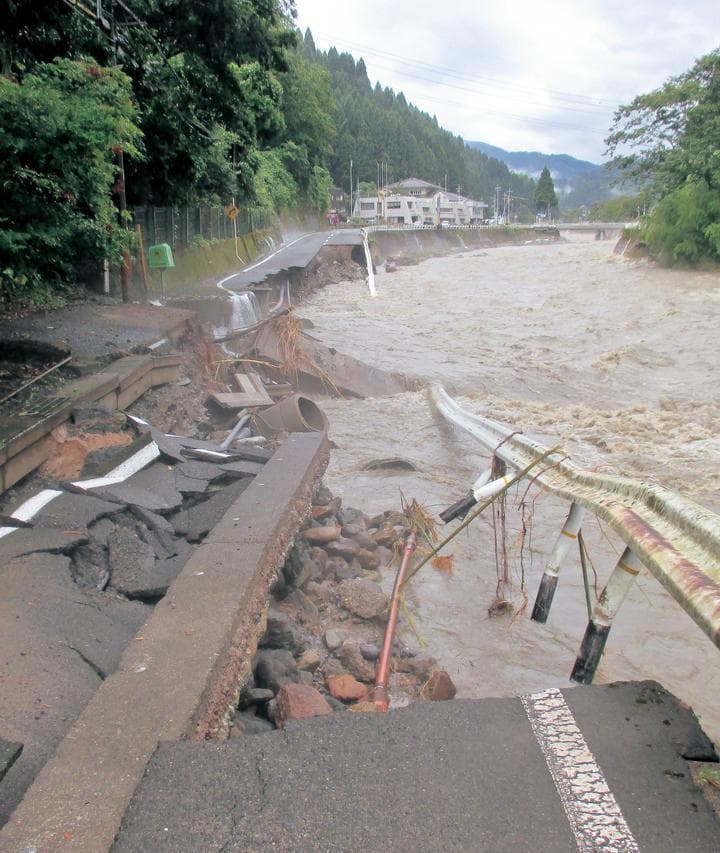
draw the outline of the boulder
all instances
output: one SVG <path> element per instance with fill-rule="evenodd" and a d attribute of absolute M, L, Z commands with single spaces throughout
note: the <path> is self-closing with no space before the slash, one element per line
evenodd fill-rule
<path fill-rule="evenodd" d="M 325 548 L 327 554 L 331 557 L 339 557 L 350 563 L 355 558 L 361 547 L 353 540 L 341 537 L 328 543 Z"/>
<path fill-rule="evenodd" d="M 312 544 L 322 544 L 331 542 L 340 539 L 341 535 L 339 526 L 332 526 L 310 527 L 304 530 L 302 534 L 306 541 Z"/>
<path fill-rule="evenodd" d="M 366 686 L 361 683 L 348 673 L 344 673 L 337 675 L 331 675 L 327 677 L 326 684 L 331 696 L 342 701 L 359 701 L 365 699 L 368 693 Z"/>
<path fill-rule="evenodd" d="M 421 690 L 421 695 L 426 699 L 433 701 L 440 701 L 451 700 L 456 694 L 456 688 L 448 673 L 444 671 L 435 671 L 431 675 L 427 682 L 423 686 Z"/>
<path fill-rule="evenodd" d="M 343 643 L 343 637 L 339 632 L 333 629 L 330 629 L 325 632 L 324 641 L 326 646 L 330 651 L 334 651 L 340 648 Z"/>
<path fill-rule="evenodd" d="M 378 584 L 365 578 L 358 578 L 344 581 L 339 586 L 340 597 L 344 607 L 355 615 L 365 619 L 372 619 L 378 617 L 386 610 L 389 599 Z"/>
<path fill-rule="evenodd" d="M 349 673 L 359 680 L 368 683 L 374 682 L 375 676 L 375 668 L 369 663 L 364 658 L 357 643 L 346 641 L 343 645 L 337 652 L 337 657 Z"/>
<path fill-rule="evenodd" d="M 255 680 L 258 687 L 265 687 L 276 693 L 286 684 L 297 682 L 299 675 L 299 671 L 293 655 L 285 649 L 265 649 L 257 653 L 255 660 Z"/>
<path fill-rule="evenodd" d="M 276 724 L 281 727 L 288 721 L 323 715 L 332 714 L 332 708 L 318 690 L 308 685 L 291 683 L 284 686 L 279 691 L 276 702 L 275 717 Z"/>

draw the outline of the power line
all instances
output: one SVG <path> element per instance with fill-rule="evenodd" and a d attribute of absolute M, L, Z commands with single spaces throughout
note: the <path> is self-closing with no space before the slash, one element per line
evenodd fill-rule
<path fill-rule="evenodd" d="M 546 94 L 575 106 L 582 106 L 599 110 L 614 109 L 617 104 L 602 99 L 576 93 L 551 89 L 543 89 L 520 86 L 495 77 L 490 77 L 464 72 L 445 66 L 437 65 L 414 59 L 349 40 L 336 37 L 318 30 L 317 34 L 335 43 L 347 45 L 360 50 L 367 54 L 393 60 L 399 63 L 416 69 L 429 71 L 463 81 L 471 82 L 476 81 L 483 85 L 512 90 L 531 95 Z M 441 82 L 436 79 L 431 82 Z"/>

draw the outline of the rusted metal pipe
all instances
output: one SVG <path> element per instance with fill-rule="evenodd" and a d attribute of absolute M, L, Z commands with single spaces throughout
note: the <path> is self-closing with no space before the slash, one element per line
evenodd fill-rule
<path fill-rule="evenodd" d="M 416 547 L 416 533 L 411 530 L 406 539 L 401 564 L 397 573 L 391 597 L 387 624 L 381 652 L 377 662 L 375 684 L 372 696 L 373 703 L 382 711 L 387 711 L 389 703 L 387 687 L 393 639 L 398 616 L 400 591 L 413 553 Z"/>

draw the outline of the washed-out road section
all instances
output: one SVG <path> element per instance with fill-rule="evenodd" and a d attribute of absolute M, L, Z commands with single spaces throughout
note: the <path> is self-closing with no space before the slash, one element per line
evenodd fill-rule
<path fill-rule="evenodd" d="M 237 697 L 240 684 L 248 675 L 258 636 L 263 630 L 268 585 L 282 565 L 327 465 L 329 446 L 324 433 L 291 434 L 194 553 L 136 637 L 129 644 L 115 673 L 104 681 L 0 833 L 0 851 L 21 849 L 107 851 L 112 843 L 126 807 L 159 741 L 216 734 Z"/>

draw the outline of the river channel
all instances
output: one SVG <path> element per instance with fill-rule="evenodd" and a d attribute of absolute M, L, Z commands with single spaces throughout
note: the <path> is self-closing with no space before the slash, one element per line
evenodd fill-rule
<path fill-rule="evenodd" d="M 467 410 L 498 419 L 550 446 L 560 443 L 576 464 L 654 480 L 720 512 L 720 373 L 717 344 L 720 325 L 720 276 L 714 273 L 667 271 L 613 254 L 613 242 L 577 239 L 567 242 L 486 249 L 426 261 L 377 276 L 377 298 L 372 299 L 363 281 L 330 285 L 299 306 L 298 313 L 313 323 L 310 333 L 329 345 L 377 366 L 441 383 Z M 515 615 L 489 616 L 497 585 L 495 536 L 491 517 L 480 517 L 446 549 L 454 557 L 452 574 L 426 566 L 413 582 L 407 597 L 419 636 L 456 682 L 460 697 L 512 696 L 552 686 L 565 687 L 588 620 L 578 557 L 574 554 L 564 566 L 547 626 L 530 622 L 529 615 L 545 561 L 568 509 L 564 502 L 524 485 L 507 498 L 507 541 Z M 447 426 L 433 411 L 425 391 L 367 400 L 323 400 L 335 446 L 325 481 L 348 504 L 372 513 L 400 506 L 401 494 L 436 514 L 464 494 L 488 462 L 488 455 L 473 439 Z M 720 744 L 720 653 L 647 571 L 643 572 L 616 619 L 595 682 L 654 678 L 694 708 L 708 734 Z M 584 531 L 601 589 L 623 545 L 592 517 Z M 365 464 L 385 457 L 401 457 L 412 463 L 416 471 L 366 471 Z M 438 530 L 445 536 L 456 523 Z"/>

